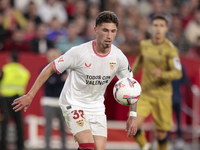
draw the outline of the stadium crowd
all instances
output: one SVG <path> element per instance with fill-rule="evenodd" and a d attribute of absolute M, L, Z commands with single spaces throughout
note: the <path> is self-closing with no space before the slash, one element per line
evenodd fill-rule
<path fill-rule="evenodd" d="M 117 14 L 120 23 L 114 44 L 120 48 L 126 55 L 137 55 L 140 50 L 139 42 L 144 39 L 150 38 L 151 34 L 149 29 L 150 19 L 156 15 L 164 15 L 168 19 L 169 25 L 169 31 L 167 34 L 167 38 L 173 42 L 178 49 L 180 54 L 187 57 L 200 57 L 200 7 L 199 0 L 19 0 L 21 1 L 13 0 L 0 0 L 0 52 L 16 50 L 22 52 L 45 54 L 50 48 L 55 48 L 59 50 L 63 53 L 70 49 L 73 46 L 95 39 L 95 34 L 93 31 L 95 24 L 95 18 L 100 11 L 107 10 L 113 11 Z"/>

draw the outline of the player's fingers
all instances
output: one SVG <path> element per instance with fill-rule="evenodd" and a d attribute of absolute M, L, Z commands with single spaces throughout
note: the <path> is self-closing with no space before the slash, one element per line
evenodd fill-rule
<path fill-rule="evenodd" d="M 24 108 L 22 107 L 24 106 L 20 106 L 19 108 L 15 110 L 15 112 L 19 111 Z"/>
<path fill-rule="evenodd" d="M 135 126 L 133 135 L 135 135 L 137 132 L 137 126 L 136 128 Z"/>
<path fill-rule="evenodd" d="M 12 104 L 12 106 L 18 104 L 20 101 L 20 99 L 15 99 Z"/>
<path fill-rule="evenodd" d="M 19 108 L 24 106 L 20 103 L 18 104 L 14 107 L 13 106 L 13 110 L 17 111 L 18 109 Z"/>
<path fill-rule="evenodd" d="M 130 137 L 132 130 L 131 132 L 131 128 L 129 128 L 127 133 L 127 137 Z"/>

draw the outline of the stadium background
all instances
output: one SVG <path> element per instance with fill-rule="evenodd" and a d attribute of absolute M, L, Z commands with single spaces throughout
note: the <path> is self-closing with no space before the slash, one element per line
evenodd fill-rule
<path fill-rule="evenodd" d="M 136 56 L 139 51 L 139 42 L 143 39 L 150 38 L 149 21 L 154 15 L 161 14 L 167 16 L 169 23 L 169 31 L 167 36 L 178 48 L 181 57 L 181 61 L 185 68 L 190 82 L 187 86 L 180 87 L 183 95 L 182 104 L 182 128 L 184 132 L 183 138 L 189 145 L 189 147 L 195 146 L 196 143 L 199 143 L 199 115 L 200 114 L 199 107 L 200 67 L 200 12 L 198 0 L 131 0 L 48 0 L 22 0 L 18 1 L 11 0 L 11 5 L 6 4 L 8 0 L 0 0 L 0 52 L 0 69 L 6 62 L 10 50 L 18 50 L 20 53 L 20 62 L 31 71 L 31 78 L 28 85 L 27 90 L 29 90 L 43 66 L 47 64 L 45 50 L 36 51 L 32 41 L 39 36 L 39 27 L 41 23 L 44 25 L 45 40 L 51 41 L 51 46 L 47 46 L 46 51 L 49 48 L 54 47 L 60 50 L 64 53 L 66 51 L 65 47 L 69 48 L 78 44 L 94 39 L 95 37 L 93 30 L 96 15 L 103 10 L 109 10 L 113 11 L 118 15 L 120 22 L 118 33 L 114 44 L 121 48 L 128 58 L 130 65 L 132 65 Z M 105 103 L 106 107 L 106 112 L 109 121 L 108 126 L 108 149 L 130 149 L 137 146 L 132 139 L 126 137 L 125 128 L 125 122 L 128 116 L 128 107 L 119 105 L 113 98 L 112 93 L 112 88 L 117 79 L 115 77 L 109 86 L 105 95 L 106 99 Z M 23 113 L 25 129 L 25 144 L 28 149 L 41 149 L 45 146 L 44 139 L 44 120 L 40 103 L 40 99 L 43 94 L 43 87 L 37 94 L 27 112 Z M 50 2 L 54 6 L 64 10 L 60 12 L 61 19 L 54 14 L 51 19 L 45 18 L 49 14 L 42 12 Z M 153 125 L 151 115 L 145 123 L 144 128 L 147 133 L 148 141 L 154 143 L 154 138 Z M 54 120 L 52 137 L 53 147 L 59 148 L 59 134 L 57 120 Z M 14 135 L 14 125 L 11 119 L 9 126 L 8 138 L 10 143 L 10 150 L 14 147 L 14 142 L 16 138 Z M 70 149 L 77 148 L 74 144 L 72 135 L 67 133 L 68 141 L 67 145 Z M 176 122 L 174 119 L 174 125 L 171 131 L 171 142 L 173 143 L 175 139 Z M 141 76 L 141 72 L 135 78 L 140 81 Z M 13 16 L 8 12 L 18 13 L 20 15 Z M 40 21 L 34 17 L 29 17 L 33 14 L 38 17 Z M 11 21 L 4 21 L 11 16 Z"/>

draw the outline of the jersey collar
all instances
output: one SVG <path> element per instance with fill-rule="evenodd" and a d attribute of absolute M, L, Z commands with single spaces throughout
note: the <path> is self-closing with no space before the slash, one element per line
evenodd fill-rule
<path fill-rule="evenodd" d="M 111 46 L 109 52 L 108 53 L 103 55 L 99 54 L 96 52 L 94 44 L 95 40 L 93 41 L 92 42 L 92 47 L 95 54 L 99 57 L 105 57 L 109 55 L 111 51 Z"/>

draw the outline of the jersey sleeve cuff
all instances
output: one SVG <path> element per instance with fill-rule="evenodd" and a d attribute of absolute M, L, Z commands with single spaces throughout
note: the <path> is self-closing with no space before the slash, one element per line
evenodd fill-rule
<path fill-rule="evenodd" d="M 53 61 L 53 67 L 57 74 L 61 74 L 57 69 L 55 63 L 55 61 Z"/>

